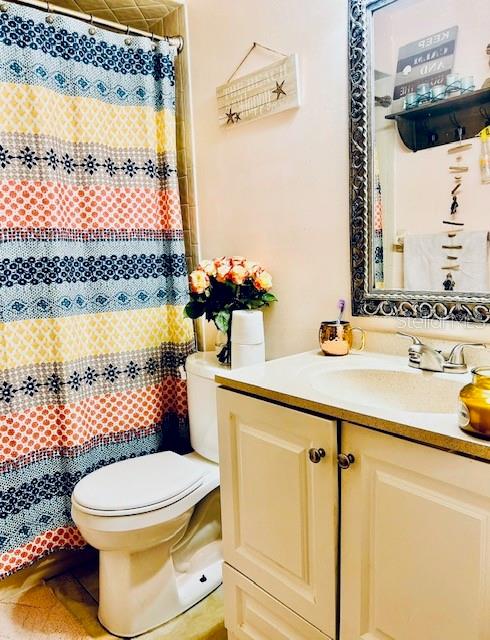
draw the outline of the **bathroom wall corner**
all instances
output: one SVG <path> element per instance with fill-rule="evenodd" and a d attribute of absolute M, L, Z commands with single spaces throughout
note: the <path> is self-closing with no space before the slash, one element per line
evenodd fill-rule
<path fill-rule="evenodd" d="M 190 68 L 190 44 L 188 34 L 186 10 L 186 5 L 182 4 L 162 19 L 163 35 L 182 35 L 184 39 L 184 48 L 176 60 L 176 116 L 177 138 L 177 166 L 181 203 L 187 266 L 190 272 L 197 266 L 200 259 L 200 245 L 196 188 L 194 153 Z M 198 348 L 202 349 L 204 341 L 202 322 L 194 322 Z"/>

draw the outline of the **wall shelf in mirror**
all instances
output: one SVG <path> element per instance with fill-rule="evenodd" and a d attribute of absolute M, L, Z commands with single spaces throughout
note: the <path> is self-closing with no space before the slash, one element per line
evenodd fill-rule
<path fill-rule="evenodd" d="M 475 137 L 488 123 L 490 115 L 490 88 L 486 88 L 463 95 L 443 100 L 439 102 L 431 102 L 415 108 L 394 113 L 385 116 L 386 119 L 395 121 L 401 138 L 406 147 L 414 152 L 433 147 L 453 143 L 458 140 L 457 128 L 461 127 L 463 131 L 462 140 Z"/>

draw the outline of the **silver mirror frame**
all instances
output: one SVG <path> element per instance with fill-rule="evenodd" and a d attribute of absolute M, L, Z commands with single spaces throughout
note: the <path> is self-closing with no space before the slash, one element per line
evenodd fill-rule
<path fill-rule="evenodd" d="M 490 323 L 490 294 L 442 292 L 407 292 L 399 290 L 374 290 L 372 286 L 372 184 L 372 120 L 371 53 L 370 49 L 371 35 L 371 15 L 373 11 L 397 0 L 349 0 L 349 47 L 350 149 L 350 226 L 352 314 L 356 316 L 384 316 L 467 322 Z"/>

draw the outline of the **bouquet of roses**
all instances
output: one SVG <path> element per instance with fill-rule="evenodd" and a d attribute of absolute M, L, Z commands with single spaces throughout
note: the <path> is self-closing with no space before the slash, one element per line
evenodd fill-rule
<path fill-rule="evenodd" d="M 200 262 L 198 268 L 190 274 L 190 295 L 191 299 L 185 307 L 184 316 L 194 319 L 204 315 L 208 321 L 213 321 L 217 329 L 227 334 L 229 342 L 231 327 L 231 315 L 234 310 L 257 309 L 268 306 L 277 300 L 276 296 L 270 292 L 272 285 L 272 277 L 262 266 L 255 262 L 250 261 L 240 256 L 217 258 Z"/>

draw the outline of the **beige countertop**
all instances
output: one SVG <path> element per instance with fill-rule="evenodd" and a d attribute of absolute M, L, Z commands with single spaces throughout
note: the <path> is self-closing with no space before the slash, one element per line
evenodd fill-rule
<path fill-rule="evenodd" d="M 325 357 L 320 351 L 312 351 L 267 362 L 263 364 L 232 370 L 220 367 L 215 379 L 223 387 L 277 402 L 298 409 L 310 411 L 325 416 L 347 421 L 457 453 L 490 462 L 490 441 L 469 436 L 458 427 L 458 391 L 471 380 L 470 374 L 443 374 L 421 371 L 408 367 L 407 358 L 377 353 L 359 352 L 342 357 Z M 440 388 L 451 390 L 447 395 L 436 397 L 438 412 L 428 413 L 418 410 L 401 410 L 394 399 L 401 389 L 384 385 L 383 391 L 391 401 L 378 402 L 368 383 L 359 393 L 359 387 L 352 395 L 343 388 L 341 394 L 328 390 L 328 385 L 321 385 L 322 376 L 355 368 L 362 380 L 362 371 L 373 370 L 402 372 L 404 384 L 408 381 L 405 399 L 410 407 L 411 397 L 410 380 L 416 383 L 414 389 L 424 388 L 438 394 Z M 416 396 L 413 400 L 416 409 L 417 401 Z"/>

